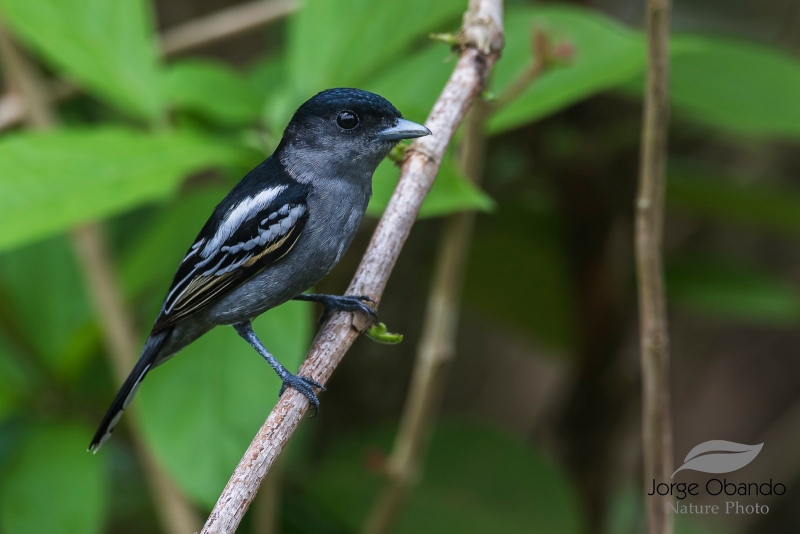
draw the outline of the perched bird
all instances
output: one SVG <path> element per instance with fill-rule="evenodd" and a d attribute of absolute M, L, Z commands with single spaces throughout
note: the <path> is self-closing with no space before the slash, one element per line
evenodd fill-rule
<path fill-rule="evenodd" d="M 302 294 L 330 272 L 350 245 L 366 211 L 371 192 L 371 178 L 378 164 L 400 140 L 430 135 L 428 128 L 407 120 L 390 102 L 378 95 L 361 90 L 340 88 L 323 91 L 304 103 L 292 117 L 275 152 L 243 178 L 219 204 L 183 258 L 136 365 L 117 394 L 88 448 L 95 452 L 108 439 L 146 374 L 217 325 L 231 325 L 271 366 L 283 382 L 280 395 L 288 386 L 299 390 L 317 410 L 320 404 L 314 390 L 323 386 L 307 377 L 291 374 L 263 345 L 252 329 L 251 321 L 264 312 L 292 299 L 318 302 L 324 306 L 323 317 L 336 310 L 361 312 L 376 317 L 368 296 L 343 296 Z"/>

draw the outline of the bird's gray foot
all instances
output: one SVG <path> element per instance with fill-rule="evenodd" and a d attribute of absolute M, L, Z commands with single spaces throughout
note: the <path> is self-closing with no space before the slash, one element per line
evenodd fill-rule
<path fill-rule="evenodd" d="M 317 294 L 304 294 L 296 296 L 293 300 L 317 302 L 323 305 L 324 309 L 317 322 L 322 324 L 334 311 L 362 312 L 375 323 L 379 322 L 376 310 L 364 303 L 364 301 L 372 303 L 376 301 L 367 295 L 344 296 Z"/>
<path fill-rule="evenodd" d="M 326 389 L 323 385 L 307 377 L 292 374 L 287 371 L 281 378 L 283 382 L 282 386 L 279 392 L 279 397 L 283 395 L 284 391 L 289 387 L 295 389 L 304 395 L 309 401 L 313 409 L 311 417 L 315 417 L 319 410 L 319 400 L 314 390 L 315 387 L 325 391 Z"/>
<path fill-rule="evenodd" d="M 310 402 L 314 410 L 312 417 L 316 415 L 319 409 L 319 400 L 314 391 L 315 386 L 325 392 L 325 389 L 323 385 L 309 378 L 303 376 L 295 375 L 288 371 L 264 346 L 253 331 L 250 321 L 232 325 L 234 329 L 267 361 L 282 381 L 282 386 L 279 392 L 279 397 L 283 394 L 287 387 L 291 387 L 302 393 Z"/>

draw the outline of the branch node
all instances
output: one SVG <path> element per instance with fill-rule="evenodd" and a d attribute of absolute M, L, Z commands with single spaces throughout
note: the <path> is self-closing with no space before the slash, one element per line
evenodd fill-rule
<path fill-rule="evenodd" d="M 470 8 L 465 14 L 463 20 L 463 27 L 459 37 L 462 48 L 472 47 L 485 55 L 499 55 L 504 45 L 504 36 L 502 28 L 502 9 L 488 3 L 481 3 L 475 0 L 470 0 Z"/>
<path fill-rule="evenodd" d="M 410 158 L 412 154 L 418 154 L 426 160 L 426 162 L 432 162 L 438 167 L 441 162 L 441 158 L 432 150 L 425 145 L 418 143 L 414 143 L 405 150 L 403 161 L 404 163 Z M 433 135 L 435 135 L 434 131 Z"/>
<path fill-rule="evenodd" d="M 458 35 L 450 33 L 429 33 L 429 38 L 435 41 L 441 42 L 446 44 L 452 47 L 460 47 L 462 43 Z"/>

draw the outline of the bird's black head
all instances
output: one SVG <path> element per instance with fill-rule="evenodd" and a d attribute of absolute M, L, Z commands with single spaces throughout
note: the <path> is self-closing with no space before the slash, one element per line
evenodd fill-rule
<path fill-rule="evenodd" d="M 402 118 L 401 113 L 386 99 L 376 94 L 356 89 L 340 88 L 323 91 L 305 102 L 295 113 L 285 131 L 276 153 L 287 168 L 296 170 L 293 174 L 315 174 L 327 170 L 341 177 L 354 176 L 366 173 L 371 176 L 377 166 L 399 140 L 429 135 L 430 131 L 425 127 Z"/>

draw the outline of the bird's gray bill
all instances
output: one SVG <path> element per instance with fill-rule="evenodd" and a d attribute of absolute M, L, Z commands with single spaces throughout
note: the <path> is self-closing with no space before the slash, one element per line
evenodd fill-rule
<path fill-rule="evenodd" d="M 409 139 L 426 136 L 431 134 L 430 130 L 424 126 L 408 120 L 401 118 L 394 125 L 381 131 L 378 135 L 378 139 L 382 141 L 393 141 L 405 139 Z"/>

